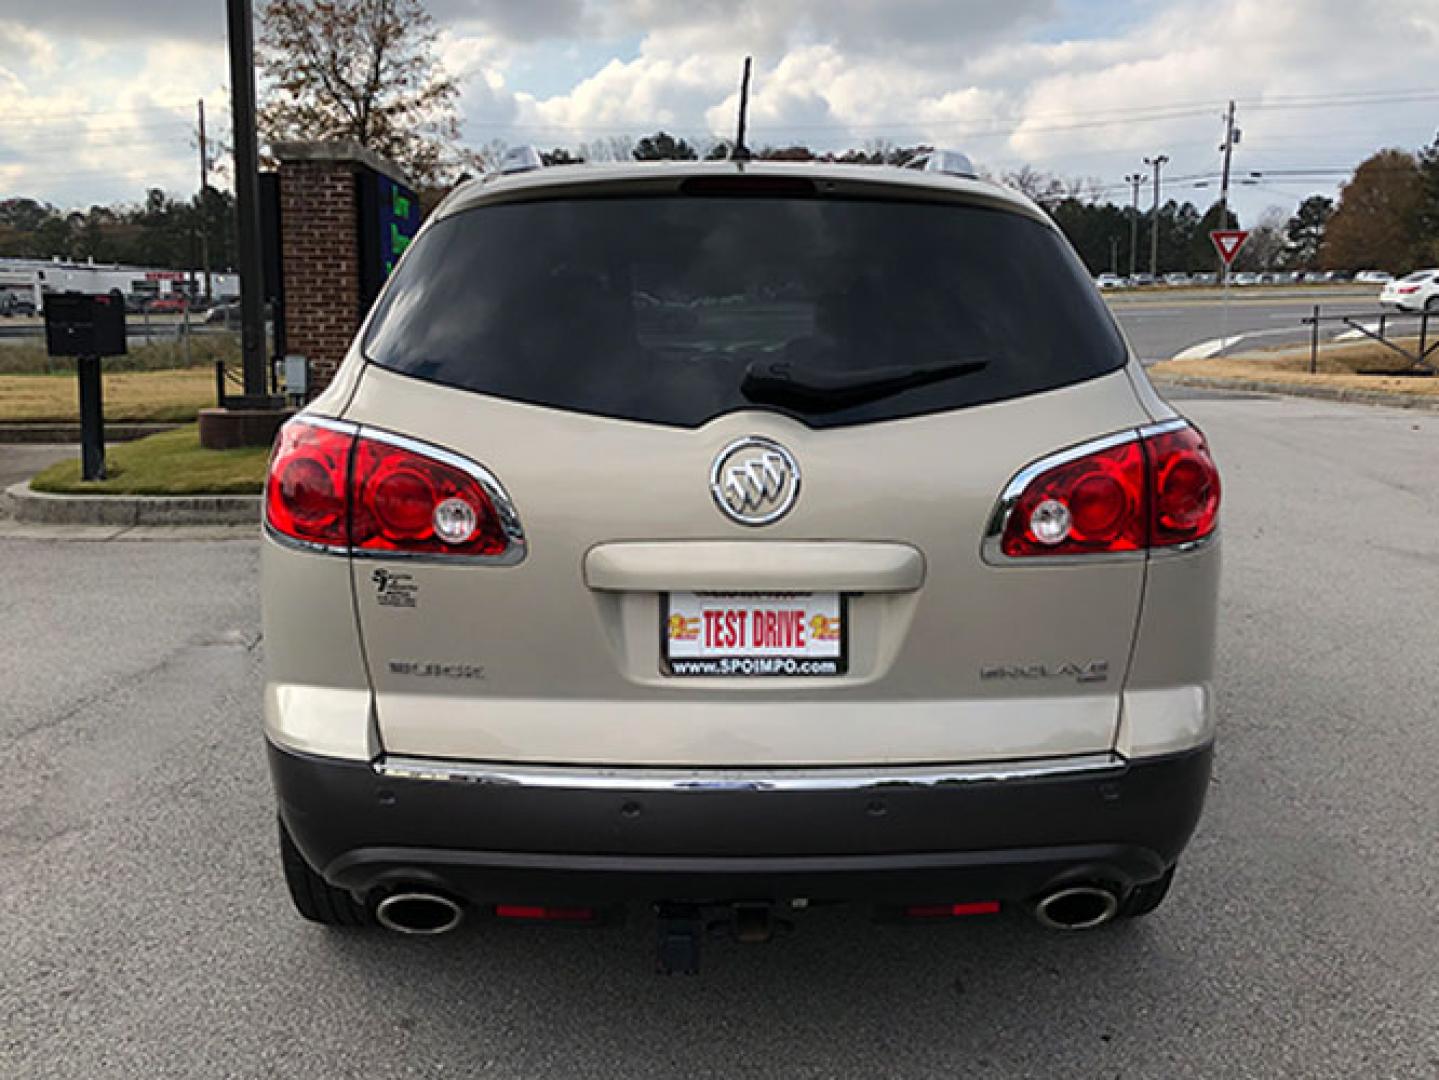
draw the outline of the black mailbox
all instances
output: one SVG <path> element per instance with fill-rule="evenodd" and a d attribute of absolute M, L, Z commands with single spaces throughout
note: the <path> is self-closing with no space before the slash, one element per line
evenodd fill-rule
<path fill-rule="evenodd" d="M 46 294 L 44 301 L 47 351 L 53 357 L 101 357 L 126 355 L 127 347 L 124 298 L 118 289 L 107 294 L 93 295 L 71 292 Z"/>

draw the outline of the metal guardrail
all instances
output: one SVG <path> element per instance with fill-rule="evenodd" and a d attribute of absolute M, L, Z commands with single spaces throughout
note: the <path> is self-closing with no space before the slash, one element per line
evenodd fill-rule
<path fill-rule="evenodd" d="M 1300 323 L 1311 327 L 1310 373 L 1317 373 L 1320 348 L 1320 324 L 1336 323 L 1345 325 L 1382 345 L 1407 360 L 1411 371 L 1423 370 L 1426 374 L 1439 374 L 1439 370 L 1427 358 L 1439 348 L 1439 340 L 1429 344 L 1429 322 L 1431 318 L 1439 319 L 1439 311 L 1426 310 L 1415 312 L 1381 310 L 1377 312 L 1370 312 L 1323 315 L 1320 305 L 1314 305 L 1313 314 L 1303 318 Z M 1393 322 L 1407 320 L 1419 320 L 1419 338 L 1417 350 L 1413 352 L 1386 336 L 1386 331 Z M 1365 323 L 1373 323 L 1377 319 L 1378 327 L 1373 329 Z"/>

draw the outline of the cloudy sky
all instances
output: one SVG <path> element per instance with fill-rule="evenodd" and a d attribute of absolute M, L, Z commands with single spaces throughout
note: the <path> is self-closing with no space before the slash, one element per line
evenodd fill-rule
<path fill-rule="evenodd" d="M 725 0 L 428 0 L 440 28 L 442 59 L 461 80 L 465 140 L 476 148 L 496 139 L 573 147 L 618 135 L 639 136 L 661 127 L 701 143 L 732 132 L 738 67 L 747 52 L 757 60 L 751 124 L 753 145 L 802 143 L 834 150 L 882 139 L 957 147 L 996 172 L 1021 165 L 1096 180 L 1119 202 L 1128 197 L 1122 178 L 1155 154 L 1168 154 L 1166 195 L 1206 204 L 1215 196 L 1224 101 L 1237 98 L 1243 139 L 1236 158 L 1238 210 L 1247 218 L 1315 191 L 1332 192 L 1344 171 L 1380 146 L 1414 148 L 1432 141 L 1439 124 L 1439 0 Z M 194 111 L 200 96 L 219 121 L 227 107 L 223 0 L 0 0 L 0 197 L 22 194 L 69 206 L 138 198 L 149 185 L 186 193 L 195 187 Z"/>

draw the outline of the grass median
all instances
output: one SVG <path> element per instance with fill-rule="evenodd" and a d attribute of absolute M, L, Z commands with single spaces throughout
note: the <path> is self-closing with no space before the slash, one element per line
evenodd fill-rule
<path fill-rule="evenodd" d="M 269 449 L 262 447 L 218 451 L 203 449 L 199 444 L 198 424 L 107 447 L 107 479 L 91 483 L 82 480 L 78 458 L 60 462 L 37 475 L 31 482 L 33 490 L 58 494 L 99 494 L 168 496 L 257 494 L 262 491 Z"/>
<path fill-rule="evenodd" d="M 1244 353 L 1238 356 L 1164 361 L 1148 368 L 1159 379 L 1239 380 L 1272 387 L 1280 391 L 1287 387 L 1322 387 L 1345 391 L 1369 391 L 1439 400 L 1439 377 L 1419 370 L 1407 372 L 1408 362 L 1402 355 L 1375 342 L 1327 343 L 1321 348 L 1316 371 L 1311 372 L 1309 346 Z M 1418 339 L 1402 339 L 1395 342 L 1414 354 L 1418 352 Z M 1429 363 L 1439 363 L 1439 352 L 1429 354 Z"/>

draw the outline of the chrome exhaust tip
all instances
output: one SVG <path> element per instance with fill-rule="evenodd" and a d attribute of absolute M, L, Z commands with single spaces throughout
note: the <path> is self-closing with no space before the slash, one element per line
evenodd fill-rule
<path fill-rule="evenodd" d="M 1093 929 L 1102 926 L 1115 918 L 1119 909 L 1119 897 L 1112 889 L 1092 885 L 1075 885 L 1056 889 L 1042 896 L 1034 905 L 1034 915 L 1041 925 L 1053 930 L 1074 931 Z"/>
<path fill-rule="evenodd" d="M 440 894 L 429 892 L 408 891 L 389 894 L 376 905 L 375 914 L 377 922 L 388 930 L 406 935 L 429 936 L 444 934 L 458 927 L 464 918 L 464 911 L 458 903 Z"/>

